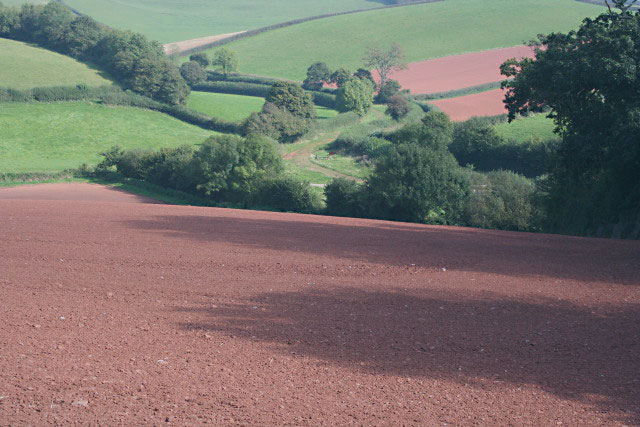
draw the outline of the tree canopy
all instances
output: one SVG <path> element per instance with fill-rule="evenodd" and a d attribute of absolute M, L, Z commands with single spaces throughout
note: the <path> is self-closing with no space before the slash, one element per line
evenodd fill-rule
<path fill-rule="evenodd" d="M 558 160 L 549 178 L 548 216 L 550 229 L 557 231 L 606 235 L 625 235 L 625 227 L 634 228 L 635 217 L 640 209 L 640 66 L 640 13 L 631 13 L 625 5 L 620 12 L 611 11 L 594 19 L 585 19 L 579 29 L 566 34 L 556 33 L 541 37 L 536 46 L 536 59 L 509 60 L 501 66 L 503 75 L 515 78 L 502 84 L 507 90 L 505 100 L 511 120 L 518 114 L 547 107 L 563 140 L 558 151 Z M 634 218 L 631 222 L 624 220 L 629 215 Z"/>

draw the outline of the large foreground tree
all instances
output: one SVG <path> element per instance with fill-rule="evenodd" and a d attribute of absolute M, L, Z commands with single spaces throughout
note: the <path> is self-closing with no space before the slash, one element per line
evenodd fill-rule
<path fill-rule="evenodd" d="M 552 230 L 572 233 L 637 237 L 640 218 L 637 218 L 640 211 L 640 13 L 631 13 L 620 1 L 620 12 L 611 11 L 594 19 L 585 19 L 579 29 L 566 34 L 556 33 L 541 37 L 536 47 L 536 59 L 510 60 L 502 65 L 503 75 L 516 78 L 503 84 L 507 91 L 505 100 L 511 120 L 517 114 L 548 107 L 562 137 L 557 160 L 548 181 L 548 212 L 549 226 Z"/>

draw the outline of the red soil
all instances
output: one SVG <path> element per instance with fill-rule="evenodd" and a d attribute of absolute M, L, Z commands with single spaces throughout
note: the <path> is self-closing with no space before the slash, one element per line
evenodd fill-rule
<path fill-rule="evenodd" d="M 533 57 L 533 50 L 527 46 L 518 46 L 509 48 L 496 49 L 433 59 L 409 64 L 408 69 L 391 73 L 390 78 L 397 80 L 403 88 L 408 89 L 414 94 L 422 94 L 449 91 L 504 80 L 505 77 L 500 74 L 499 67 L 506 60 L 515 57 L 520 59 L 526 57 Z M 374 72 L 374 78 L 379 78 L 378 74 Z"/>
<path fill-rule="evenodd" d="M 493 116 L 508 113 L 503 101 L 504 97 L 504 93 L 502 89 L 493 90 L 465 96 L 431 101 L 428 102 L 439 108 L 449 116 L 454 121 L 463 121 L 468 119 L 473 116 Z"/>
<path fill-rule="evenodd" d="M 604 425 L 640 423 L 640 242 L 592 239 L 289 214 L 136 203 L 66 200 L 23 200 L 6 198 L 28 188 L 0 190 L 0 290 L 0 425 L 71 424 L 191 424 L 195 423 L 281 425 L 434 425 L 438 424 L 525 425 Z M 109 191 L 91 186 L 98 200 Z"/>

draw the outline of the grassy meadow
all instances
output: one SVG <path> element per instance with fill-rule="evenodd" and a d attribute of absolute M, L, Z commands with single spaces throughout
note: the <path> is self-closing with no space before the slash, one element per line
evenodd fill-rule
<path fill-rule="evenodd" d="M 542 141 L 554 139 L 560 138 L 553 131 L 555 127 L 553 120 L 546 117 L 546 114 L 537 114 L 530 117 L 522 117 L 517 119 L 510 123 L 507 122 L 496 125 L 496 131 L 507 140 L 513 140 L 518 142 L 533 141 Z"/>
<path fill-rule="evenodd" d="M 67 56 L 21 42 L 0 38 L 0 87 L 10 87 L 16 89 L 27 89 L 35 87 L 54 86 L 68 86 L 82 83 L 92 86 L 98 86 L 112 84 L 101 71 L 91 68 L 87 65 Z"/>
<path fill-rule="evenodd" d="M 241 72 L 298 80 L 303 80 L 308 66 L 317 61 L 325 61 L 331 68 L 344 67 L 354 70 L 363 65 L 362 60 L 367 48 L 374 45 L 389 46 L 396 41 L 405 49 L 407 61 L 416 61 L 455 54 L 524 44 L 538 34 L 575 29 L 584 17 L 598 15 L 604 7 L 568 0 L 530 0 L 526 1 L 502 0 L 448 0 L 441 2 L 359 13 L 351 15 L 333 17 L 309 22 L 268 32 L 226 45 L 237 53 Z"/>
<path fill-rule="evenodd" d="M 199 111 L 208 115 L 230 121 L 240 121 L 248 117 L 251 113 L 261 111 L 266 99 L 259 97 L 248 96 L 203 92 L 193 91 L 190 95 L 187 104 L 189 108 Z M 334 117 L 338 115 L 338 111 L 316 106 L 316 111 L 319 119 L 325 119 Z"/>
<path fill-rule="evenodd" d="M 56 103 L 0 104 L 0 171 L 5 173 L 58 171 L 77 167 L 83 163 L 96 164 L 101 159 L 98 153 L 116 145 L 126 148 L 154 149 L 166 146 L 174 146 L 200 143 L 214 133 L 183 122 L 161 113 L 136 108 L 103 106 L 86 102 Z"/>
<path fill-rule="evenodd" d="M 173 0 L 65 0 L 66 4 L 112 27 L 140 32 L 155 40 L 165 43 L 220 34 L 254 29 L 295 19 L 336 12 L 341 12 L 383 6 L 379 0 L 277 0 L 265 1 L 245 0 L 190 0 L 186 3 Z"/>

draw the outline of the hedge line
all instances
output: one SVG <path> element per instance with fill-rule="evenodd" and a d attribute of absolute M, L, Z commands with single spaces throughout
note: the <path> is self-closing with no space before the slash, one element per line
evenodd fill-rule
<path fill-rule="evenodd" d="M 260 84 L 230 81 L 209 81 L 192 86 L 192 90 L 197 91 L 230 94 L 248 96 L 253 96 L 265 98 L 271 88 L 271 84 Z M 314 104 L 331 109 L 335 108 L 336 102 L 336 96 L 330 93 L 312 91 L 308 91 L 313 97 Z"/>
<path fill-rule="evenodd" d="M 248 31 L 220 40 L 179 52 L 173 53 L 167 56 L 174 57 L 186 56 L 196 52 L 203 51 L 215 47 L 224 45 L 234 41 L 253 36 L 269 31 L 311 21 L 331 17 L 383 9 L 401 7 L 418 4 L 441 2 L 446 0 L 420 0 L 409 3 L 383 6 L 367 9 L 361 9 L 350 11 L 325 14 L 288 21 Z"/>

